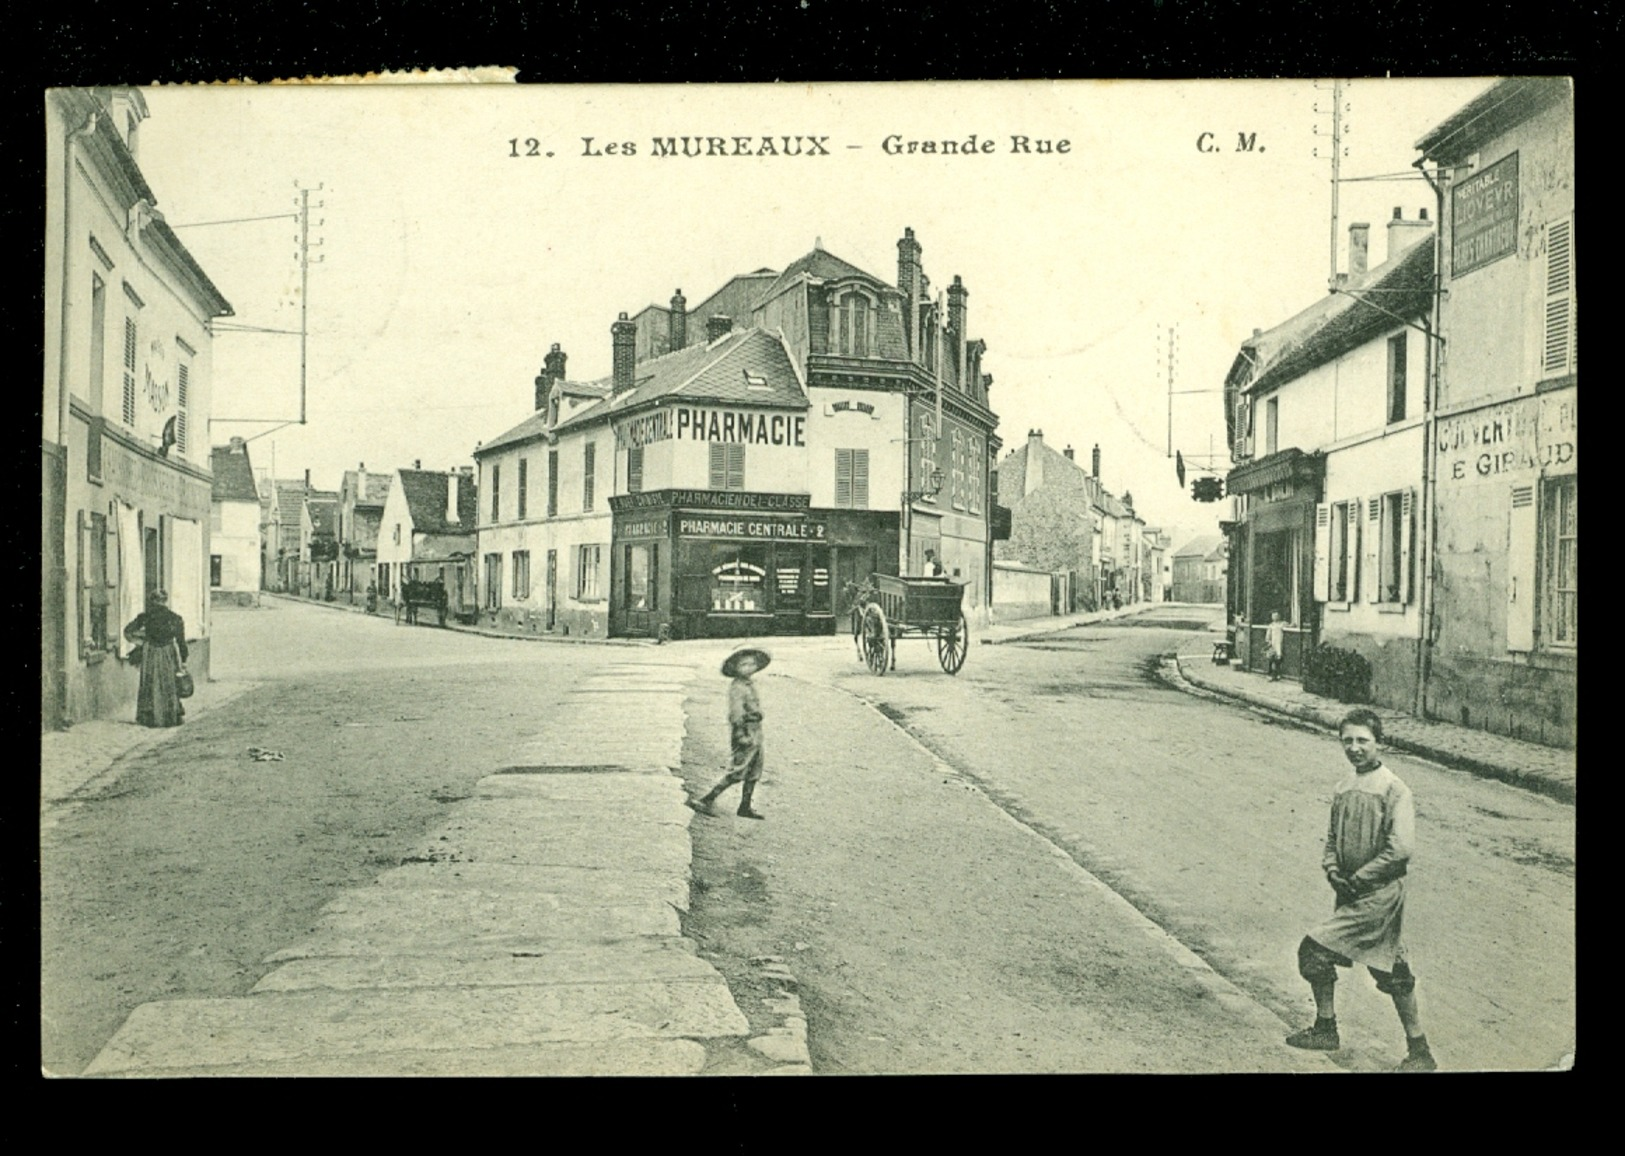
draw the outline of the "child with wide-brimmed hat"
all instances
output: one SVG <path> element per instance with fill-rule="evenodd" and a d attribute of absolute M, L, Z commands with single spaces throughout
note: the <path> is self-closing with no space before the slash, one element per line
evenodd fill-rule
<path fill-rule="evenodd" d="M 771 662 L 771 655 L 761 648 L 745 647 L 734 651 L 721 666 L 722 675 L 732 678 L 729 694 L 729 716 L 732 756 L 729 773 L 700 799 L 690 799 L 689 805 L 700 813 L 714 814 L 713 802 L 725 789 L 737 783 L 742 783 L 738 816 L 761 820 L 763 815 L 752 808 L 753 793 L 762 771 L 763 754 L 762 715 L 759 698 L 751 677 Z"/>

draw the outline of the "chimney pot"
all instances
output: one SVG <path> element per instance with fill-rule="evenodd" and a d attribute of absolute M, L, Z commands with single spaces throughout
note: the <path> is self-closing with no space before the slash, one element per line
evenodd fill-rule
<path fill-rule="evenodd" d="M 304 472 L 304 485 L 306 490 L 310 490 L 311 486 L 311 471 L 307 468 Z"/>
<path fill-rule="evenodd" d="M 1368 270 L 1369 262 L 1369 244 L 1370 224 L 1365 222 L 1356 222 L 1349 225 L 1349 280 L 1357 281 L 1364 277 Z"/>
<path fill-rule="evenodd" d="M 725 315 L 711 315 L 707 321 L 707 342 L 714 342 L 732 331 L 732 318 Z"/>
<path fill-rule="evenodd" d="M 413 462 L 414 470 L 422 470 L 422 463 L 421 459 L 415 459 Z"/>
<path fill-rule="evenodd" d="M 1075 451 L 1072 445 L 1069 444 L 1064 450 L 1063 454 L 1070 461 L 1075 461 Z"/>
<path fill-rule="evenodd" d="M 670 301 L 669 328 L 669 340 L 668 345 L 670 352 L 682 349 L 687 345 L 686 336 L 686 299 L 679 287 Z"/>
<path fill-rule="evenodd" d="M 1098 443 L 1093 446 L 1092 453 L 1092 469 L 1091 474 L 1098 479 L 1101 472 L 1101 451 Z"/>

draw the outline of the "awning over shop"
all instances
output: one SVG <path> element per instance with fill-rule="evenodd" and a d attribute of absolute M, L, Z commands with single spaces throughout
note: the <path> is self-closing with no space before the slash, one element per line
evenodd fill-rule
<path fill-rule="evenodd" d="M 1228 475 L 1226 481 L 1226 494 L 1238 494 L 1254 492 L 1273 485 L 1295 479 L 1317 484 L 1324 476 L 1324 456 L 1317 453 L 1307 454 L 1296 448 L 1288 448 L 1235 468 Z"/>

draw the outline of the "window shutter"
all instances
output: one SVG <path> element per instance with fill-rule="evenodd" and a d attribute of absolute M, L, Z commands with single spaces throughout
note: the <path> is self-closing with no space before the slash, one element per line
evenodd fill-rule
<path fill-rule="evenodd" d="M 727 481 L 725 486 L 731 490 L 744 490 L 744 470 L 745 448 L 743 444 L 729 444 L 727 448 Z"/>
<path fill-rule="evenodd" d="M 724 445 L 712 442 L 709 446 L 709 474 L 711 490 L 726 490 L 726 457 Z"/>
<path fill-rule="evenodd" d="M 1400 516 L 1401 524 L 1400 597 L 1402 603 L 1409 604 L 1413 602 L 1414 580 L 1414 554 L 1413 550 L 1415 517 L 1414 508 L 1414 489 L 1407 488 L 1402 494 Z"/>
<path fill-rule="evenodd" d="M 133 426 L 136 414 L 136 383 L 135 379 L 137 338 L 136 324 L 134 319 L 126 317 L 125 321 L 124 336 L 124 363 L 122 393 L 122 418 L 125 425 Z"/>
<path fill-rule="evenodd" d="M 1575 316 L 1573 230 L 1573 218 L 1566 218 L 1547 225 L 1544 321 L 1541 368 L 1543 373 L 1565 373 L 1575 367 Z"/>
<path fill-rule="evenodd" d="M 1350 500 L 1347 510 L 1347 525 L 1345 539 L 1348 585 L 1346 599 L 1352 603 L 1358 600 L 1358 583 L 1361 555 L 1360 551 L 1362 518 L 1363 511 L 1361 499 Z"/>
<path fill-rule="evenodd" d="M 853 453 L 850 449 L 837 448 L 835 452 L 836 458 L 835 502 L 836 507 L 852 507 L 852 475 Z"/>
<path fill-rule="evenodd" d="M 188 450 L 189 369 L 189 364 L 181 363 L 177 368 L 176 401 L 177 405 L 176 422 L 176 449 L 185 454 Z"/>
<path fill-rule="evenodd" d="M 869 450 L 865 448 L 853 450 L 852 497 L 852 507 L 866 510 L 869 506 L 868 491 Z"/>
<path fill-rule="evenodd" d="M 1365 501 L 1366 523 L 1372 530 L 1365 535 L 1366 547 L 1364 585 L 1367 603 L 1380 603 L 1382 595 L 1382 581 L 1379 565 L 1379 554 L 1381 542 L 1381 496 Z"/>
<path fill-rule="evenodd" d="M 90 617 L 90 595 L 89 590 L 91 578 L 89 563 L 89 522 L 87 514 L 82 509 L 77 515 L 77 544 L 79 579 L 77 598 L 80 646 L 79 651 L 82 657 L 91 645 Z"/>
<path fill-rule="evenodd" d="M 1327 504 L 1316 504 L 1314 544 L 1313 599 L 1319 602 L 1329 601 L 1329 575 L 1330 525 L 1331 507 Z"/>
<path fill-rule="evenodd" d="M 609 592 L 608 575 L 609 553 L 601 547 L 594 547 L 594 554 L 596 577 L 595 595 L 601 598 L 606 598 Z"/>
<path fill-rule="evenodd" d="M 1533 651 L 1536 607 L 1537 508 L 1535 501 L 1535 484 L 1513 485 L 1510 495 L 1507 595 L 1507 650 L 1517 652 Z"/>

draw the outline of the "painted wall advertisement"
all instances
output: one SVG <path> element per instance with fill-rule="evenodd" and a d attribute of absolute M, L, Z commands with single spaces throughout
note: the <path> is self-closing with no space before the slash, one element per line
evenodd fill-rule
<path fill-rule="evenodd" d="M 1519 191 L 1518 153 L 1512 154 L 1456 185 L 1452 192 L 1452 275 L 1458 277 L 1511 254 L 1516 250 Z"/>
<path fill-rule="evenodd" d="M 1437 428 L 1440 483 L 1445 486 L 1506 479 L 1510 475 L 1537 470 L 1547 477 L 1577 472 L 1577 391 L 1569 390 L 1543 396 L 1532 397 L 1441 420 Z"/>

